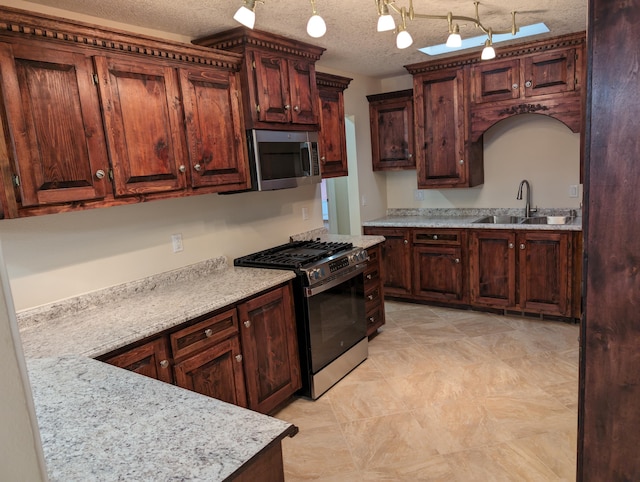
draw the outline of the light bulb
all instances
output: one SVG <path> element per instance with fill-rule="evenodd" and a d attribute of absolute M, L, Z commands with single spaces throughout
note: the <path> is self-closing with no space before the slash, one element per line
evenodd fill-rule
<path fill-rule="evenodd" d="M 448 37 L 447 41 L 446 42 L 446 47 L 451 48 L 458 48 L 462 46 L 462 41 L 461 37 L 459 33 L 451 33 Z"/>
<path fill-rule="evenodd" d="M 395 29 L 395 22 L 392 15 L 387 13 L 379 16 L 377 26 L 377 32 L 381 32 L 393 30 Z"/>
<path fill-rule="evenodd" d="M 322 37 L 326 32 L 326 24 L 322 17 L 314 13 L 310 18 L 307 24 L 307 32 L 311 37 L 318 38 Z"/>
<path fill-rule="evenodd" d="M 481 56 L 481 60 L 489 60 L 494 59 L 496 55 L 493 47 L 491 43 L 490 43 L 488 39 L 485 43 L 485 46 L 482 52 Z"/>
<path fill-rule="evenodd" d="M 255 21 L 255 12 L 245 6 L 241 6 L 236 12 L 233 18 L 241 24 L 251 29 L 255 28 L 254 27 Z"/>
<path fill-rule="evenodd" d="M 402 30 L 397 34 L 396 41 L 396 45 L 398 49 L 404 49 L 412 45 L 413 41 L 413 40 L 411 36 L 408 31 L 404 30 Z"/>

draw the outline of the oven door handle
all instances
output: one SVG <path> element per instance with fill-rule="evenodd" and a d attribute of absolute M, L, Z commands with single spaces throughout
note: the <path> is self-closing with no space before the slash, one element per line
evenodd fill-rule
<path fill-rule="evenodd" d="M 350 272 L 348 276 L 341 276 L 334 279 L 324 284 L 312 287 L 304 287 L 304 296 L 307 298 L 319 294 L 332 288 L 363 273 L 367 267 L 367 263 L 356 264 L 356 269 Z"/>

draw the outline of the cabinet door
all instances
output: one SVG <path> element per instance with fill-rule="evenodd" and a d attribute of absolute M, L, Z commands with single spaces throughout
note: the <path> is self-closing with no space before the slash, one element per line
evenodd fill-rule
<path fill-rule="evenodd" d="M 175 365 L 176 384 L 184 388 L 243 407 L 247 407 L 241 350 L 238 337 L 236 336 L 215 344 Z"/>
<path fill-rule="evenodd" d="M 141 194 L 182 189 L 187 187 L 183 164 L 185 158 L 184 133 L 176 69 L 156 63 L 101 57 L 95 57 L 104 116 L 112 163 L 115 194 L 119 196 Z"/>
<path fill-rule="evenodd" d="M 238 305 L 245 374 L 249 408 L 264 413 L 269 413 L 295 393 L 301 386 L 300 367 L 293 302 L 290 284 L 268 292 Z"/>
<path fill-rule="evenodd" d="M 289 94 L 288 67 L 287 61 L 280 56 L 262 52 L 252 52 L 253 58 L 254 77 L 256 97 L 258 103 L 255 107 L 258 121 L 267 122 L 286 123 L 290 122 L 291 117 L 290 113 L 291 109 Z"/>
<path fill-rule="evenodd" d="M 217 192 L 249 188 L 249 182 L 244 127 L 240 104 L 237 73 L 208 69 L 180 69 L 180 83 L 183 99 L 186 130 L 191 173 L 191 183 L 194 188 L 209 186 L 215 187 Z"/>
<path fill-rule="evenodd" d="M 524 60 L 524 89 L 526 97 L 548 94 L 567 92 L 575 90 L 576 82 L 576 49 L 565 49 L 527 57 Z"/>
<path fill-rule="evenodd" d="M 464 69 L 456 69 L 421 75 L 414 78 L 414 85 L 416 116 L 416 160 L 418 183 L 418 188 L 468 187 L 483 181 L 481 161 L 482 149 L 467 149 L 470 122 L 468 118 L 469 112 L 465 107 Z"/>
<path fill-rule="evenodd" d="M 461 247 L 443 246 L 414 246 L 413 256 L 414 296 L 426 300 L 448 302 L 464 302 L 464 276 L 462 252 Z"/>
<path fill-rule="evenodd" d="M 319 152 L 321 167 L 321 173 L 323 178 L 339 177 L 348 175 L 345 124 L 343 96 L 342 92 L 336 89 L 319 87 L 318 89 L 320 108 L 320 124 L 321 128 L 319 136 Z"/>
<path fill-rule="evenodd" d="M 469 252 L 470 266 L 470 291 L 471 303 L 499 307 L 505 307 L 514 306 L 516 302 L 516 252 L 515 248 L 516 238 L 514 232 L 501 230 L 479 231 L 474 230 L 470 234 Z"/>
<path fill-rule="evenodd" d="M 169 361 L 169 351 L 167 339 L 163 337 L 149 342 L 116 356 L 104 359 L 106 363 L 153 378 L 169 383 L 173 383 L 173 378 L 171 368 Z"/>
<path fill-rule="evenodd" d="M 289 70 L 289 83 L 291 122 L 296 124 L 311 125 L 317 125 L 319 121 L 317 98 L 318 94 L 316 84 L 315 67 L 314 63 L 303 59 L 292 58 L 288 60 Z"/>
<path fill-rule="evenodd" d="M 374 171 L 387 170 L 414 169 L 416 165 L 414 154 L 413 96 L 409 96 L 402 99 L 393 99 L 370 102 L 370 122 L 372 146 L 372 162 Z"/>
<path fill-rule="evenodd" d="M 471 69 L 473 96 L 473 102 L 478 103 L 509 100 L 519 98 L 521 90 L 520 85 L 520 59 L 512 59 L 485 63 L 474 65 Z"/>
<path fill-rule="evenodd" d="M 381 254 L 383 281 L 385 294 L 392 296 L 406 297 L 411 297 L 411 276 L 412 278 L 410 263 L 411 248 L 410 231 L 405 229 L 387 228 L 371 228 L 365 228 L 365 234 L 379 235 L 384 236 L 386 240 L 382 245 Z"/>
<path fill-rule="evenodd" d="M 569 233 L 545 232 L 534 231 L 518 234 L 519 272 L 519 306 L 524 310 L 565 316 L 569 314 L 571 305 L 569 299 L 571 291 L 570 286 L 570 269 L 571 265 Z"/>
<path fill-rule="evenodd" d="M 16 45 L 0 44 L 1 87 L 7 119 L 6 129 L 13 144 L 15 168 L 18 175 L 19 201 L 22 206 L 33 206 L 103 198 L 108 190 L 108 181 L 100 176 L 99 171 L 108 172 L 109 165 L 97 91 L 92 82 L 93 69 L 91 59 L 81 54 L 50 49 Z"/>

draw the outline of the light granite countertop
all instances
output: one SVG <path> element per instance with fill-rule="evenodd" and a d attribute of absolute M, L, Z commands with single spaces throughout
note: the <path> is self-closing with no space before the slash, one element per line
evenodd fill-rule
<path fill-rule="evenodd" d="M 389 209 L 385 217 L 363 222 L 363 226 L 370 227 L 393 227 L 406 228 L 410 227 L 427 228 L 460 228 L 483 229 L 532 230 L 577 231 L 582 231 L 582 217 L 578 215 L 566 224 L 524 224 L 510 223 L 506 224 L 478 223 L 473 222 L 485 216 L 502 215 L 523 216 L 523 209 L 498 208 L 496 209 Z M 533 216 L 545 216 L 566 215 L 571 211 L 568 209 L 540 209 Z"/>
<path fill-rule="evenodd" d="M 297 428 L 292 424 L 270 417 L 84 357 L 28 359 L 28 370 L 48 474 L 50 481 L 152 481 L 156 482 L 184 480 L 213 482 L 225 480 L 268 445 L 285 437 L 295 435 Z"/>
<path fill-rule="evenodd" d="M 18 322 L 24 352 L 27 358 L 81 355 L 94 358 L 224 307 L 293 279 L 295 275 L 292 271 L 234 267 L 227 264 L 226 258 L 221 257 L 146 278 L 18 313 Z"/>
<path fill-rule="evenodd" d="M 351 243 L 355 246 L 367 249 L 368 248 L 385 241 L 384 236 L 368 235 L 351 235 L 329 234 L 327 229 L 323 227 L 318 229 L 295 235 L 290 237 L 290 241 L 299 241 L 318 240 L 328 242 L 347 242 Z"/>

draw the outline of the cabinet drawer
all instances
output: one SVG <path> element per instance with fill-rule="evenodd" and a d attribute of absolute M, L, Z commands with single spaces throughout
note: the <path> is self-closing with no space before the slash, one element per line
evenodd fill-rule
<path fill-rule="evenodd" d="M 461 245 L 462 232 L 458 230 L 451 230 L 442 229 L 438 230 L 414 230 L 413 235 L 413 244 L 428 244 L 451 245 Z"/>
<path fill-rule="evenodd" d="M 375 286 L 365 292 L 365 310 L 367 312 L 375 306 L 380 304 L 381 294 L 380 285 L 376 284 Z"/>
<path fill-rule="evenodd" d="M 378 307 L 372 310 L 367 312 L 366 318 L 367 330 L 367 336 L 371 335 L 375 330 L 384 324 L 384 317 L 382 309 L 379 305 Z"/>
<path fill-rule="evenodd" d="M 365 291 L 371 287 L 378 284 L 380 279 L 380 271 L 379 266 L 380 265 L 376 264 L 368 267 L 364 274 L 364 279 Z"/>
<path fill-rule="evenodd" d="M 380 247 L 378 246 L 376 247 L 370 248 L 366 250 L 369 258 L 368 264 L 371 266 L 379 264 L 379 257 Z"/>
<path fill-rule="evenodd" d="M 191 354 L 202 349 L 213 345 L 229 337 L 238 333 L 238 327 L 236 310 L 232 309 L 219 314 L 176 332 L 170 335 L 170 341 L 174 359 L 179 359 Z"/>

